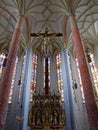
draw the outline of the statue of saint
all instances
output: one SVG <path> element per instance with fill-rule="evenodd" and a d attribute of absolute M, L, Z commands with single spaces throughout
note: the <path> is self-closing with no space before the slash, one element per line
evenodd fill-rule
<path fill-rule="evenodd" d="M 40 109 L 39 109 L 36 114 L 35 120 L 37 125 L 42 125 L 43 121 L 42 120 L 42 113 Z"/>

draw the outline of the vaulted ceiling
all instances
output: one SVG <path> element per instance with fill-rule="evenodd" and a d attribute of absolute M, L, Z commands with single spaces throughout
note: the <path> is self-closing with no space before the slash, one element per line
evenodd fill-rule
<path fill-rule="evenodd" d="M 72 10 L 75 15 L 80 32 L 83 42 L 84 46 L 92 51 L 97 44 L 98 46 L 98 0 L 1 0 L 0 3 L 0 51 L 6 50 L 7 51 L 9 50 L 10 40 L 11 42 L 13 32 L 15 27 L 15 25 L 19 15 L 24 15 L 25 17 L 25 23 L 21 37 L 20 47 L 19 50 L 19 54 L 21 54 L 27 46 L 27 43 L 30 42 L 29 43 L 33 50 L 37 50 L 40 52 L 41 45 L 42 45 L 44 41 L 44 37 L 43 36 L 35 37 L 30 37 L 30 41 L 29 42 L 28 39 L 28 34 L 35 33 L 44 32 L 46 27 L 47 29 L 48 27 L 49 33 L 63 33 L 64 29 L 64 24 L 66 20 L 66 16 L 70 15 L 70 11 L 72 8 Z M 48 42 L 49 46 L 52 49 L 51 53 L 53 53 L 63 47 L 63 37 L 56 37 L 52 36 L 48 38 Z M 67 46 L 71 53 L 74 54 L 73 44 L 71 36 L 70 26 L 68 21 L 67 28 Z"/>

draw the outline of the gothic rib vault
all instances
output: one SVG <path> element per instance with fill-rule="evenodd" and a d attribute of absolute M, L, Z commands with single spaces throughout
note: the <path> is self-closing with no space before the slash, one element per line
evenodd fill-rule
<path fill-rule="evenodd" d="M 72 10 L 73 12 L 76 16 L 76 18 L 83 42 L 85 47 L 93 52 L 93 48 L 98 44 L 97 35 L 98 37 L 98 29 L 97 31 L 98 25 L 98 16 L 97 12 L 98 1 L 96 0 L 81 0 L 83 1 L 77 0 L 72 1 L 66 0 L 53 0 L 55 1 L 49 0 L 6 0 L 1 0 L 0 3 L 0 51 L 7 51 L 8 53 L 10 43 L 15 25 L 17 20 L 18 16 L 21 15 L 25 16 L 25 23 L 23 32 L 21 36 L 21 42 L 18 55 L 22 55 L 24 51 L 24 50 L 28 45 L 29 44 L 32 48 L 33 50 L 37 49 L 40 54 L 40 50 L 38 50 L 38 48 L 43 41 L 42 37 L 37 38 L 33 37 L 33 38 L 30 37 L 30 33 L 38 33 L 42 30 L 47 27 L 49 28 L 50 32 L 59 33 L 64 33 L 64 29 L 63 29 L 65 21 L 66 21 L 66 16 L 70 15 L 70 10 L 72 5 Z M 52 46 L 53 52 L 63 47 L 63 38 L 55 38 L 51 37 L 49 44 Z M 67 46 L 70 51 L 73 56 L 74 54 L 74 50 L 73 43 L 71 37 L 71 32 L 68 23 L 67 26 Z"/>

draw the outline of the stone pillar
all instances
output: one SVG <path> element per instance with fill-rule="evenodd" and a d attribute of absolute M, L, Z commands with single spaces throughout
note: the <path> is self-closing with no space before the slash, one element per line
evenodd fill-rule
<path fill-rule="evenodd" d="M 90 129 L 91 130 L 97 130 L 98 128 L 98 111 L 97 106 L 95 100 L 94 94 L 93 92 L 92 85 L 90 77 L 88 68 L 86 60 L 85 55 L 83 48 L 83 47 L 80 36 L 76 21 L 74 15 L 70 15 L 69 17 L 71 28 L 72 34 L 72 38 L 74 42 L 75 50 L 79 65 L 80 73 L 82 81 L 84 93 L 85 99 L 86 107 L 88 118 Z"/>
<path fill-rule="evenodd" d="M 23 25 L 24 19 L 24 17 L 22 16 L 20 16 L 16 25 L 16 27 L 14 31 L 14 33 L 12 37 L 12 39 L 9 51 L 7 62 L 3 77 L 1 81 L 0 88 L 0 130 L 4 130 L 6 118 L 8 106 L 8 100 L 10 92 L 11 84 L 11 82 L 13 74 L 14 67 L 17 53 L 18 52 L 19 44 L 20 39 Z"/>
<path fill-rule="evenodd" d="M 23 63 L 23 56 L 22 58 L 18 58 L 18 61 L 16 71 L 15 79 L 13 91 L 12 100 L 11 107 L 9 108 L 9 112 L 7 116 L 6 125 L 5 129 L 7 130 L 11 129 L 9 130 L 13 130 L 14 127 L 14 130 L 17 130 L 18 124 L 19 124 L 17 119 L 18 115 L 18 110 L 19 112 L 18 107 L 19 103 L 18 102 L 18 93 L 20 85 L 19 87 L 18 82 L 19 82 L 22 71 Z"/>
<path fill-rule="evenodd" d="M 68 51 L 65 49 L 63 49 L 62 54 L 62 75 L 63 79 L 64 91 L 64 100 L 66 115 L 66 123 L 65 130 L 73 130 L 71 129 L 77 130 L 76 122 L 75 107 L 74 96 L 73 98 L 72 87 L 71 78 L 70 67 L 69 62 Z"/>
<path fill-rule="evenodd" d="M 20 114 L 23 114 L 23 126 L 22 130 L 28 130 L 29 129 L 28 124 L 28 115 L 29 111 L 30 99 L 30 88 L 32 76 L 32 52 L 31 48 L 27 48 L 26 53 L 26 57 L 24 63 L 24 67 L 23 80 L 22 89 L 21 102 L 22 110 Z M 19 129 L 21 130 L 21 128 Z"/>
<path fill-rule="evenodd" d="M 77 126 L 78 130 L 89 130 L 88 125 L 87 117 L 87 113 L 85 109 L 85 104 L 83 104 L 82 94 L 79 81 L 79 76 L 77 68 L 75 59 L 71 57 L 70 60 L 71 64 L 71 68 L 73 81 L 75 81 L 76 85 L 75 87 L 73 83 L 73 90 L 75 103 L 76 108 L 75 106 L 76 110 L 75 109 L 76 112 L 76 118 Z"/>

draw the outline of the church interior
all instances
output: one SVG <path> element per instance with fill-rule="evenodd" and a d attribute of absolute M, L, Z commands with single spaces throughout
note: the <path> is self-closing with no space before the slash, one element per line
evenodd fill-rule
<path fill-rule="evenodd" d="M 0 130 L 98 130 L 98 0 L 0 0 Z"/>

